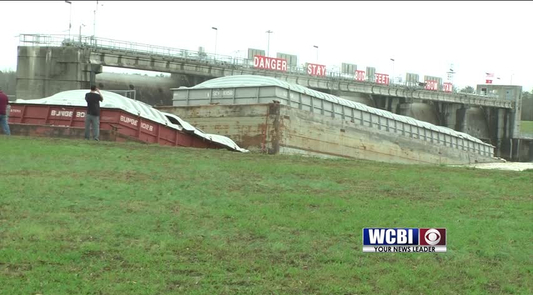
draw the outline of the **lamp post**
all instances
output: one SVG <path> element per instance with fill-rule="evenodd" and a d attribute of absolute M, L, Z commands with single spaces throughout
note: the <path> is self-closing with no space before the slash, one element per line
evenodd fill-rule
<path fill-rule="evenodd" d="M 267 57 L 269 57 L 269 50 L 270 38 L 270 34 L 274 32 L 270 30 L 267 30 L 266 33 L 268 34 L 267 53 Z"/>
<path fill-rule="evenodd" d="M 395 64 L 395 60 L 394 58 L 390 58 L 390 59 L 392 62 L 392 84 L 395 84 L 395 72 L 394 68 Z"/>
<path fill-rule="evenodd" d="M 510 85 L 513 85 L 512 82 L 514 74 L 515 73 L 511 74 L 510 83 Z"/>
<path fill-rule="evenodd" d="M 455 73 L 452 67 L 450 67 L 449 71 L 447 73 L 448 81 L 451 83 L 453 83 L 453 76 Z"/>
<path fill-rule="evenodd" d="M 93 12 L 94 16 L 93 17 L 93 37 L 97 36 L 96 35 L 96 13 L 98 9 L 99 4 L 97 0 L 96 3 L 96 7 L 94 11 Z M 103 6 L 103 4 L 99 5 L 102 6 Z"/>
<path fill-rule="evenodd" d="M 72 2 L 70 1 L 65 1 L 65 3 L 69 4 L 70 8 L 69 24 L 69 39 L 70 41 L 71 33 L 71 25 L 72 21 L 71 23 L 72 17 Z"/>
<path fill-rule="evenodd" d="M 314 48 L 316 48 L 316 61 L 318 64 L 318 46 L 317 45 L 313 45 Z"/>
<path fill-rule="evenodd" d="M 240 53 L 241 51 L 239 50 L 235 50 L 237 51 L 233 51 L 233 63 L 236 64 L 238 63 L 238 59 L 240 58 Z"/>
<path fill-rule="evenodd" d="M 79 41 L 81 44 L 82 40 L 82 32 L 81 34 L 82 30 L 82 26 L 85 27 L 85 24 L 80 24 L 79 29 Z"/>
<path fill-rule="evenodd" d="M 217 42 L 218 28 L 216 27 L 212 27 L 213 30 L 215 30 L 215 58 L 216 60 L 217 50 Z"/>

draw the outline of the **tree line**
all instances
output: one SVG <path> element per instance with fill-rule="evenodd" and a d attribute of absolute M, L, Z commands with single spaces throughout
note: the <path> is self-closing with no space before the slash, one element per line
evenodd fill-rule
<path fill-rule="evenodd" d="M 14 97 L 16 92 L 16 72 L 14 71 L 0 71 L 0 87 L 4 93 L 8 95 L 10 97 Z"/>

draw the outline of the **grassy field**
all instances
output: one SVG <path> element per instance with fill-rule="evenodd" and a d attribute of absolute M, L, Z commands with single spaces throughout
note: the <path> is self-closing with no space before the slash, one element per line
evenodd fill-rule
<path fill-rule="evenodd" d="M 360 294 L 533 294 L 533 249 L 532 245 L 533 171 L 515 172 L 433 166 L 399 165 L 350 160 L 323 160 L 314 158 L 245 154 L 226 151 L 161 147 L 149 145 L 15 137 L 0 137 L 0 294 Z M 447 227 L 448 253 L 362 253 L 362 227 Z"/>
<path fill-rule="evenodd" d="M 533 134 L 533 121 L 521 121 L 521 133 L 526 134 Z"/>

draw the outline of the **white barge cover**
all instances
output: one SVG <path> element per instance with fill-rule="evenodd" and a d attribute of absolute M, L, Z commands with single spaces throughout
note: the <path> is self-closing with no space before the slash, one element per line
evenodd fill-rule
<path fill-rule="evenodd" d="M 219 135 L 206 133 L 196 128 L 176 115 L 160 111 L 143 102 L 131 99 L 113 92 L 101 90 L 104 99 L 100 104 L 100 108 L 109 108 L 120 109 L 132 114 L 167 126 L 174 129 L 191 132 L 198 136 L 217 143 L 235 151 L 248 152 L 248 150 L 239 147 L 234 141 L 227 137 Z M 86 108 L 85 94 L 91 90 L 67 90 L 45 98 L 28 100 L 18 99 L 14 103 L 53 105 L 78 106 Z"/>

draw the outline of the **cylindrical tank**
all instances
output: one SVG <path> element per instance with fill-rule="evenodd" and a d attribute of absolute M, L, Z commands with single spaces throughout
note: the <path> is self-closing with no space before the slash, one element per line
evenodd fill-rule
<path fill-rule="evenodd" d="M 148 76 L 137 74 L 105 73 L 96 74 L 96 84 L 100 89 L 109 91 L 118 90 L 135 90 L 137 100 L 144 102 L 153 106 L 168 106 L 172 105 L 172 93 L 169 89 L 179 87 L 180 82 L 170 77 L 160 77 Z"/>

